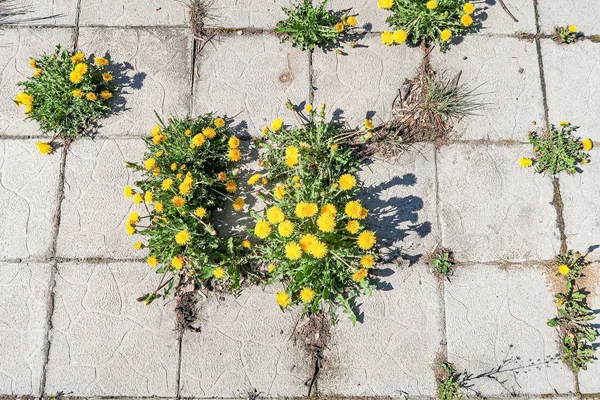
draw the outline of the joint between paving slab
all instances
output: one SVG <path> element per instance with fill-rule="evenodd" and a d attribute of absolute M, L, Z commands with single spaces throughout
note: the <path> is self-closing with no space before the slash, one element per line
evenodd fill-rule
<path fill-rule="evenodd" d="M 78 0 L 77 4 L 74 31 L 74 38 L 73 43 L 74 47 L 73 50 L 76 51 L 78 47 L 79 29 L 79 24 L 81 8 L 81 0 Z"/>

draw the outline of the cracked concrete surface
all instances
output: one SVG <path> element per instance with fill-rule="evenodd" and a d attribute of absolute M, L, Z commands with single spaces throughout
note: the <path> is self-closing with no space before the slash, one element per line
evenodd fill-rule
<path fill-rule="evenodd" d="M 365 116 L 379 122 L 388 118 L 399 86 L 414 75 L 423 54 L 419 47 L 383 47 L 377 32 L 387 28 L 387 12 L 377 8 L 375 0 L 330 0 L 330 8 L 352 8 L 367 33 L 356 48 L 345 47 L 346 54 L 301 52 L 268 32 L 237 31 L 218 34 L 198 53 L 195 49 L 184 4 L 168 0 L 105 1 L 69 0 L 13 1 L 29 8 L 28 14 L 10 18 L 50 17 L 0 29 L 0 204 L 0 395 L 47 395 L 59 392 L 90 398 L 240 398 L 255 390 L 265 397 L 306 396 L 315 365 L 314 354 L 293 341 L 292 333 L 300 318 L 300 309 L 282 313 L 274 301 L 275 287 L 246 289 L 238 296 L 212 296 L 197 305 L 199 332 L 176 332 L 174 302 L 159 300 L 147 307 L 134 300 L 157 285 L 160 277 L 139 260 L 146 254 L 131 247 L 140 237 L 127 237 L 123 227 L 130 210 L 144 211 L 123 197 L 123 187 L 137 178 L 122 163 L 141 160 L 144 150 L 142 139 L 156 123 L 154 111 L 163 117 L 211 111 L 233 117 L 238 132 L 255 135 L 276 116 L 295 123 L 284 101 L 304 104 L 314 92 L 315 104 L 327 103 L 329 112 L 339 108 L 350 126 L 360 126 Z M 359 300 L 364 318 L 353 328 L 342 314 L 322 355 L 321 369 L 312 392 L 322 396 L 435 397 L 438 357 L 447 357 L 460 370 L 471 374 L 472 389 L 487 397 L 576 398 L 574 376 L 559 360 L 558 334 L 545 324 L 554 314 L 553 293 L 543 264 L 558 252 L 561 244 L 551 178 L 518 166 L 519 157 L 532 155 L 526 131 L 543 127 L 545 102 L 552 122 L 567 120 L 582 127 L 578 134 L 599 141 L 598 121 L 600 44 L 586 41 L 563 47 L 541 38 L 541 53 L 547 98 L 543 94 L 536 44 L 509 37 L 517 31 L 535 32 L 534 2 L 529 0 L 504 0 L 519 22 L 515 24 L 495 0 L 483 4 L 481 32 L 457 41 L 447 53 L 431 52 L 433 67 L 453 74 L 462 69 L 462 81 L 475 88 L 485 106 L 478 114 L 459 123 L 452 141 L 438 145 L 420 144 L 393 160 L 368 159 L 358 173 L 365 186 L 362 200 L 371 211 L 366 223 L 378 232 L 384 264 L 377 272 L 382 290 Z M 67 149 L 63 191 L 60 175 L 62 148 L 50 157 L 37 154 L 34 138 L 42 137 L 35 123 L 27 122 L 12 101 L 18 90 L 16 83 L 31 74 L 27 60 L 59 43 L 70 49 L 75 39 L 86 54 L 109 55 L 125 75 L 120 82 L 127 85 L 116 100 L 122 111 L 98 122 L 97 138 L 78 140 Z M 600 151 L 596 148 L 581 175 L 559 177 L 567 245 L 600 261 L 597 205 Z M 210 27 L 273 29 L 289 0 L 224 0 L 213 4 Z M 555 24 L 575 24 L 586 33 L 595 33 L 593 0 L 537 1 L 543 34 Z M 451 248 L 460 264 L 450 282 L 440 282 L 425 266 L 425 255 L 437 245 Z M 599 395 L 599 362 L 579 374 L 579 393 Z M 586 273 L 592 309 L 600 310 L 599 263 L 594 263 Z M 243 180 L 247 179 L 254 152 L 244 149 Z M 224 218 L 223 229 L 239 228 L 239 220 Z"/>

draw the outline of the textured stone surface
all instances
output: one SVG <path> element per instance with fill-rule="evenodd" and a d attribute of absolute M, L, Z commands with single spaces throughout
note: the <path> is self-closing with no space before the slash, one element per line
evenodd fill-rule
<path fill-rule="evenodd" d="M 589 254 L 594 259 L 600 259 L 600 250 L 595 247 L 600 245 L 600 216 L 597 211 L 600 206 L 600 200 L 598 196 L 600 189 L 600 151 L 597 147 L 591 150 L 591 162 L 582 167 L 583 173 L 573 176 L 564 174 L 560 174 L 560 184 L 563 203 L 563 213 L 565 221 L 565 231 L 569 248 L 584 253 L 591 248 L 596 250 Z"/>
<path fill-rule="evenodd" d="M 247 131 L 251 135 L 260 135 L 260 130 L 274 118 L 281 117 L 288 121 L 293 118 L 290 112 L 284 106 L 288 98 L 296 105 L 308 100 L 309 92 L 309 55 L 287 44 L 280 44 L 277 37 L 270 35 L 243 35 L 231 34 L 216 37 L 204 47 L 197 60 L 194 99 L 194 113 L 198 114 L 211 111 L 234 118 L 239 132 Z"/>
<path fill-rule="evenodd" d="M 13 101 L 16 95 L 22 88 L 17 85 L 18 81 L 23 81 L 32 75 L 32 70 L 28 64 L 29 59 L 40 55 L 45 52 L 51 53 L 57 44 L 61 44 L 66 48 L 72 48 L 71 36 L 72 30 L 64 28 L 43 29 L 19 28 L 17 29 L 6 29 L 0 30 L 0 85 L 0 135 L 21 136 L 41 135 L 37 123 L 30 121 L 25 121 L 24 107 L 17 107 Z"/>
<path fill-rule="evenodd" d="M 580 31 L 587 35 L 600 34 L 600 26 L 598 23 L 598 15 L 600 15 L 600 3 L 595 0 L 568 0 L 560 1 L 544 0 L 539 2 L 538 5 L 540 16 L 540 22 L 541 28 L 544 33 L 553 33 L 556 26 L 576 25 Z"/>
<path fill-rule="evenodd" d="M 371 118 L 377 124 L 389 119 L 393 102 L 405 79 L 414 77 L 421 62 L 422 52 L 417 48 L 412 48 L 405 46 L 383 46 L 377 34 L 370 34 L 359 41 L 360 46 L 346 49 L 348 55 L 339 55 L 334 52 L 324 53 L 320 51 L 315 52 L 313 58 L 313 84 L 315 88 L 315 104 L 327 103 L 326 111 L 336 119 L 346 120 L 353 127 L 361 127 L 365 118 Z"/>
<path fill-rule="evenodd" d="M 556 124 L 560 121 L 566 120 L 575 125 L 582 127 L 577 134 L 588 136 L 596 141 L 600 141 L 600 130 L 597 123 L 600 119 L 600 73 L 600 44 L 586 41 L 573 44 L 560 46 L 549 40 L 542 40 L 542 52 L 545 72 L 550 121 Z"/>
<path fill-rule="evenodd" d="M 199 304 L 199 319 L 200 333 L 185 332 L 182 344 L 181 377 L 181 395 L 204 398 L 223 397 L 243 397 L 255 389 L 264 397 L 291 396 L 303 396 L 309 392 L 304 383 L 312 377 L 312 358 L 300 346 L 293 343 L 292 334 L 299 317 L 299 312 L 295 310 L 283 313 L 275 302 L 276 287 L 267 287 L 264 291 L 259 288 L 250 288 L 243 291 L 240 297 L 236 299 L 230 296 L 220 299 L 213 296 Z"/>
<path fill-rule="evenodd" d="M 465 371 L 474 377 L 468 381 L 473 390 L 481 393 L 484 397 L 514 394 L 565 394 L 574 392 L 574 376 L 562 362 L 559 353 L 559 340 L 557 331 L 547 326 L 546 322 L 555 316 L 556 308 L 542 268 L 537 266 L 516 269 L 474 264 L 459 267 L 451 283 L 446 283 L 446 319 L 449 361 L 453 363 L 458 371 Z"/>
<path fill-rule="evenodd" d="M 20 141 L 8 139 L 0 140 L 0 206 L 0 258 L 11 258 L 46 257 L 51 255 L 52 236 L 54 231 L 54 222 L 57 206 L 61 151 L 49 156 L 42 155 L 37 151 L 34 140 L 24 140 Z"/>
<path fill-rule="evenodd" d="M 393 266 L 386 266 L 391 275 L 383 274 L 382 281 L 387 282 L 389 290 L 374 292 L 373 297 L 360 298 L 361 310 L 364 314 L 364 322 L 353 327 L 343 314 L 340 322 L 331 329 L 331 337 L 318 381 L 319 394 L 337 396 L 395 396 L 410 395 L 435 396 L 437 388 L 432 366 L 443 340 L 442 304 L 440 296 L 439 283 L 423 264 L 412 266 L 404 266 L 397 269 Z"/>
<path fill-rule="evenodd" d="M 387 10 L 380 9 L 377 5 L 377 1 L 367 0 L 328 0 L 328 9 L 336 11 L 342 11 L 351 10 L 349 15 L 356 15 L 358 22 L 357 27 L 367 30 L 367 31 L 380 32 L 391 29 L 387 23 L 386 18 L 393 14 Z"/>
<path fill-rule="evenodd" d="M 136 235 L 129 237 L 124 230 L 127 217 L 131 211 L 138 211 L 142 216 L 145 210 L 143 205 L 134 205 L 131 200 L 124 197 L 123 189 L 128 183 L 133 185 L 134 177 L 130 169 L 124 166 L 125 161 L 140 162 L 143 157 L 145 145 L 141 139 L 100 139 L 95 141 L 89 140 L 79 140 L 70 147 L 67 162 L 65 180 L 65 196 L 62 204 L 61 219 L 57 251 L 59 256 L 66 257 L 87 258 L 92 257 L 131 258 L 144 257 L 145 251 L 134 250 L 132 246 L 140 237 Z"/>
<path fill-rule="evenodd" d="M 155 119 L 155 111 L 162 117 L 167 118 L 173 115 L 185 116 L 189 113 L 191 77 L 191 63 L 192 41 L 186 28 L 142 28 L 134 29 L 112 28 L 80 28 L 79 47 L 89 53 L 94 53 L 98 56 L 107 55 L 114 64 L 109 67 L 115 75 L 115 82 L 123 87 L 123 94 L 115 97 L 115 110 L 123 111 L 99 121 L 99 134 L 109 136 L 137 136 L 149 134 L 148 127 L 153 127 Z"/>
<path fill-rule="evenodd" d="M 587 267 L 585 274 L 589 283 L 587 289 L 590 293 L 588 296 L 588 304 L 591 309 L 595 311 L 596 315 L 596 319 L 592 321 L 596 328 L 596 329 L 600 329 L 600 318 L 599 314 L 600 308 L 600 280 L 598 279 L 600 276 L 600 266 L 599 262 Z M 587 371 L 580 371 L 579 376 L 580 391 L 583 393 L 600 393 L 600 379 L 597 378 L 600 376 L 600 364 L 597 359 L 595 362 L 589 365 Z M 600 345 L 600 338 L 597 338 L 595 345 L 596 347 L 596 357 L 598 357 L 598 348 Z M 593 277 L 590 281 L 589 277 Z"/>
<path fill-rule="evenodd" d="M 510 17 L 502 7 L 499 0 L 487 0 L 483 3 L 474 2 L 479 10 L 474 21 L 480 21 L 482 25 L 482 29 L 478 32 L 486 34 L 514 34 L 518 32 L 535 33 L 536 29 L 535 19 L 534 2 L 531 0 L 504 0 L 505 5 L 518 21 L 517 23 Z"/>
<path fill-rule="evenodd" d="M 3 2 L 2 9 L 3 13 L 10 14 L 3 18 L 3 23 L 11 24 L 30 25 L 75 25 L 78 0 L 12 0 Z"/>
<path fill-rule="evenodd" d="M 397 160 L 389 161 L 374 160 L 366 162 L 358 176 L 363 183 L 363 190 L 360 197 L 364 205 L 370 211 L 365 223 L 376 230 L 379 244 L 388 258 L 400 257 L 414 262 L 426 253 L 430 252 L 439 240 L 436 205 L 435 157 L 433 144 L 422 144 L 416 146 L 414 150 L 403 153 Z"/>
<path fill-rule="evenodd" d="M 128 26 L 183 25 L 187 23 L 187 7 L 183 1 L 163 0 L 81 0 L 80 20 L 79 21 L 80 26 L 91 25 L 114 26 Z"/>
<path fill-rule="evenodd" d="M 553 187 L 550 178 L 536 174 L 530 169 L 524 169 L 519 166 L 519 158 L 529 156 L 532 151 L 530 145 L 517 145 L 513 146 L 454 144 L 440 148 L 437 164 L 439 180 L 439 207 L 440 211 L 442 244 L 454 251 L 458 260 L 471 261 L 500 261 L 549 260 L 558 252 L 560 247 L 555 208 L 550 204 L 553 199 Z"/>
<path fill-rule="evenodd" d="M 18 395 L 39 395 L 40 384 L 44 359 L 43 354 L 45 339 L 49 297 L 50 277 L 51 266 L 47 264 L 0 263 L 0 357 L 2 361 L 0 365 L 0 393 Z"/>
<path fill-rule="evenodd" d="M 253 28 L 272 29 L 281 20 L 285 19 L 285 14 L 281 7 L 289 7 L 298 1 L 284 0 L 220 0 L 212 3 L 209 8 L 209 17 L 205 20 L 206 26 L 211 27 L 238 28 Z"/>
<path fill-rule="evenodd" d="M 107 263 L 92 264 L 66 263 L 59 265 L 56 279 L 55 302 L 52 324 L 50 354 L 47 370 L 46 393 L 69 391 L 72 395 L 87 396 L 111 395 L 116 396 L 175 396 L 178 346 L 177 341 L 178 335 L 175 329 L 173 303 L 166 307 L 161 299 L 149 306 L 134 300 L 139 296 L 155 288 L 161 278 L 145 265 L 132 263 Z"/>
<path fill-rule="evenodd" d="M 432 52 L 432 66 L 436 71 L 446 71 L 446 77 L 453 77 L 462 70 L 461 81 L 476 94 L 473 100 L 483 107 L 459 122 L 454 130 L 461 139 L 512 140 L 527 141 L 527 133 L 532 127 L 532 121 L 543 124 L 543 107 L 537 55 L 534 43 L 506 37 L 502 38 L 493 37 L 469 36 L 458 46 L 446 53 Z"/>

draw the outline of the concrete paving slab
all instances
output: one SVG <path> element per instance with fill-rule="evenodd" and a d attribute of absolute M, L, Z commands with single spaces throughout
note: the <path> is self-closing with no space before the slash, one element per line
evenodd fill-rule
<path fill-rule="evenodd" d="M 377 6 L 377 1 L 365 0 L 330 0 L 328 3 L 328 9 L 336 11 L 344 11 L 351 9 L 350 15 L 356 15 L 358 22 L 357 27 L 367 30 L 367 31 L 380 32 L 391 29 L 386 20 L 392 13 Z"/>
<path fill-rule="evenodd" d="M 26 136 L 41 135 L 38 124 L 33 121 L 25 121 L 24 107 L 17 107 L 12 99 L 23 89 L 16 84 L 20 81 L 24 81 L 32 75 L 33 70 L 29 67 L 28 62 L 32 57 L 37 57 L 45 52 L 50 53 L 54 51 L 56 45 L 60 44 L 65 48 L 72 49 L 72 29 L 64 28 L 28 28 L 21 27 L 0 30 L 0 86 L 0 135 L 26 137 Z"/>
<path fill-rule="evenodd" d="M 247 28 L 274 29 L 277 23 L 281 20 L 285 19 L 285 14 L 281 7 L 288 7 L 299 2 L 290 0 L 221 0 L 211 3 L 209 9 L 209 16 L 205 21 L 206 27 L 237 28 Z"/>
<path fill-rule="evenodd" d="M 352 127 L 362 127 L 366 118 L 372 119 L 376 124 L 389 120 L 393 102 L 405 80 L 415 77 L 423 55 L 420 49 L 403 46 L 385 46 L 381 42 L 378 34 L 370 34 L 359 41 L 360 47 L 346 49 L 347 55 L 339 55 L 334 52 L 323 53 L 319 50 L 315 51 L 313 58 L 313 85 L 315 89 L 315 104 L 326 103 L 328 115 L 333 114 L 335 120 L 344 120 Z"/>
<path fill-rule="evenodd" d="M 36 148 L 36 140 L 24 140 L 2 139 L 0 143 L 0 203 L 3 205 L 0 210 L 0 258 L 44 258 L 52 256 L 52 245 L 58 201 L 59 178 L 61 158 L 61 149 L 52 155 L 41 155 Z"/>
<path fill-rule="evenodd" d="M 240 35 L 233 33 L 216 37 L 206 45 L 196 60 L 197 68 L 195 80 L 194 101 L 194 113 L 199 114 L 211 111 L 234 118 L 239 133 L 246 132 L 255 136 L 260 135 L 260 130 L 274 119 L 280 117 L 288 121 L 294 120 L 292 114 L 284 107 L 288 99 L 296 105 L 309 100 L 309 54 L 294 48 L 288 43 L 282 45 L 278 38 L 269 34 L 246 34 Z"/>
<path fill-rule="evenodd" d="M 533 0 L 503 0 L 510 13 L 517 19 L 517 23 L 502 7 L 500 1 L 496 0 L 487 0 L 484 2 L 474 2 L 478 10 L 476 16 L 475 21 L 481 22 L 482 28 L 478 33 L 489 34 L 496 34 L 511 35 L 518 32 L 531 33 L 536 33 L 534 2 Z"/>
<path fill-rule="evenodd" d="M 363 184 L 363 190 L 359 198 L 369 211 L 365 222 L 377 232 L 378 243 L 389 262 L 397 256 L 414 263 L 431 251 L 439 240 L 438 220 L 436 202 L 435 150 L 433 144 L 418 144 L 415 148 L 402 154 L 395 160 L 372 160 L 365 163 L 358 175 Z"/>
<path fill-rule="evenodd" d="M 598 23 L 598 15 L 600 15 L 600 4 L 594 0 L 565 0 L 560 2 L 549 0 L 543 0 L 538 3 L 538 7 L 540 16 L 540 25 L 543 33 L 553 34 L 555 26 L 561 26 L 576 25 L 580 31 L 587 35 L 600 34 L 600 26 Z"/>
<path fill-rule="evenodd" d="M 600 264 L 597 262 L 587 267 L 585 274 L 589 286 L 586 288 L 590 293 L 588 296 L 588 306 L 595 312 L 596 316 L 595 320 L 591 321 L 598 330 L 600 323 L 600 319 L 599 315 L 600 311 L 600 280 L 598 279 L 600 276 Z M 580 371 L 579 376 L 579 381 L 580 391 L 585 394 L 596 394 L 600 393 L 600 379 L 597 378 L 600 376 L 600 362 L 596 360 L 588 366 L 588 369 Z M 594 344 L 596 351 L 596 357 L 599 357 L 598 350 L 600 343 L 600 338 L 598 338 Z"/>
<path fill-rule="evenodd" d="M 212 296 L 199 305 L 199 319 L 197 323 L 201 329 L 199 333 L 185 332 L 182 343 L 181 378 L 181 396 L 199 398 L 229 397 L 234 398 L 244 397 L 255 390 L 265 397 L 297 397 L 306 395 L 309 391 L 305 384 L 312 376 L 312 368 L 314 364 L 310 354 L 294 343 L 292 335 L 300 315 L 300 310 L 281 311 L 275 301 L 275 294 L 280 288 L 271 285 L 263 290 L 257 287 L 245 289 L 239 297 L 226 296 L 220 299 Z"/>
<path fill-rule="evenodd" d="M 184 1 L 160 0 L 137 0 L 133 1 L 127 0 L 81 0 L 81 7 L 79 21 L 80 26 L 94 25 L 107 26 L 159 26 L 185 25 L 188 21 L 188 8 Z"/>
<path fill-rule="evenodd" d="M 161 299 L 147 307 L 135 300 L 138 296 L 156 288 L 161 277 L 143 263 L 114 263 L 69 263 L 59 264 L 56 280 L 50 351 L 46 380 L 46 392 L 51 394 L 60 391 L 68 392 L 76 396 L 175 396 L 178 352 L 178 334 L 175 329 L 174 303 L 164 304 Z"/>
<path fill-rule="evenodd" d="M 600 202 L 598 195 L 600 188 L 600 151 L 597 147 L 591 150 L 591 162 L 582 167 L 583 173 L 572 176 L 561 173 L 560 180 L 561 194 L 563 202 L 563 214 L 565 221 L 565 233 L 567 237 L 567 244 L 570 249 L 584 253 L 590 249 L 594 250 L 589 255 L 592 259 L 600 260 L 600 249 L 595 249 L 600 243 L 600 216 L 597 212 Z"/>
<path fill-rule="evenodd" d="M 454 144 L 440 148 L 438 156 L 439 202 L 443 246 L 453 250 L 458 261 L 507 261 L 550 260 L 561 250 L 555 209 L 551 204 L 553 197 L 553 188 L 551 179 L 519 166 L 519 158 L 529 156 L 532 150 L 530 145 L 515 145 L 511 146 L 466 144 Z"/>
<path fill-rule="evenodd" d="M 44 351 L 46 340 L 46 322 L 49 309 L 51 265 L 38 263 L 10 263 L 0 262 L 0 357 L 2 361 L 0 365 L 0 393 L 11 395 L 24 395 L 39 396 L 44 360 Z"/>
<path fill-rule="evenodd" d="M 102 56 L 107 55 L 112 62 L 117 64 L 110 67 L 115 75 L 115 82 L 128 85 L 123 90 L 123 94 L 115 97 L 115 104 L 125 108 L 122 112 L 99 121 L 100 127 L 98 131 L 100 135 L 113 137 L 134 136 L 144 136 L 149 133 L 148 126 L 152 127 L 155 123 L 155 111 L 162 117 L 168 118 L 173 115 L 186 116 L 189 112 L 191 89 L 191 65 L 192 41 L 188 28 L 138 28 L 134 29 L 112 28 L 80 28 L 79 47 L 87 52 Z M 118 75 L 127 76 L 129 79 L 117 79 Z"/>
<path fill-rule="evenodd" d="M 389 285 L 388 290 L 374 292 L 373 296 L 360 298 L 361 309 L 364 313 L 364 321 L 354 326 L 341 314 L 339 324 L 331 328 L 331 336 L 318 380 L 319 396 L 435 396 L 438 389 L 432 366 L 444 340 L 443 327 L 443 305 L 440 295 L 440 283 L 423 264 L 397 268 L 391 265 L 384 266 L 391 275 L 384 273 L 381 279 Z"/>
<path fill-rule="evenodd" d="M 140 139 L 101 139 L 95 140 L 80 140 L 71 145 L 67 159 L 65 178 L 65 192 L 62 208 L 57 253 L 59 257 L 78 258 L 106 257 L 111 258 L 139 258 L 145 256 L 147 250 L 133 250 L 133 244 L 142 238 L 138 235 L 126 236 L 125 227 L 128 214 L 134 210 L 144 216 L 145 212 L 144 204 L 134 205 L 131 199 L 124 198 L 123 189 L 128 183 L 132 185 L 137 176 L 124 166 L 125 161 L 140 162 L 143 158 L 145 143 Z"/>
<path fill-rule="evenodd" d="M 513 140 L 527 142 L 527 132 L 533 128 L 532 122 L 543 125 L 544 113 L 537 54 L 535 44 L 507 37 L 492 37 L 470 36 L 465 38 L 463 43 L 446 53 L 432 52 L 432 66 L 438 72 L 445 71 L 447 77 L 451 78 L 462 71 L 461 82 L 474 91 L 474 101 L 483 105 L 482 109 L 475 111 L 475 115 L 469 116 L 456 124 L 455 131 L 456 136 L 465 140 Z"/>
<path fill-rule="evenodd" d="M 76 17 L 78 4 L 78 0 L 14 0 L 3 4 L 3 10 L 8 10 L 6 18 L 3 15 L 3 24 L 13 24 L 33 26 L 36 25 L 69 25 L 74 26 L 76 22 Z"/>
<path fill-rule="evenodd" d="M 445 284 L 446 294 L 446 321 L 448 344 L 448 358 L 458 371 L 465 371 L 474 377 L 467 381 L 474 391 L 479 392 L 483 397 L 514 395 L 567 394 L 574 393 L 574 376 L 567 366 L 563 364 L 559 352 L 559 337 L 557 331 L 547 326 L 546 322 L 556 315 L 556 307 L 542 267 L 533 264 L 530 268 L 497 267 L 493 265 L 473 264 L 459 267 L 451 282 Z"/>
<path fill-rule="evenodd" d="M 550 122 L 556 124 L 560 121 L 568 121 L 582 128 L 577 133 L 586 137 L 590 137 L 595 141 L 600 141 L 600 130 L 597 123 L 600 119 L 600 75 L 599 71 L 600 61 L 600 44 L 587 41 L 579 42 L 568 45 L 558 45 L 550 40 L 542 40 L 542 53 L 545 73 Z"/>

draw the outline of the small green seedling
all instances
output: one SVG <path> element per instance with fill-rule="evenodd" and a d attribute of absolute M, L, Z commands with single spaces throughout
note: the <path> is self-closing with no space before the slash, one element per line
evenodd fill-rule
<path fill-rule="evenodd" d="M 437 275 L 441 276 L 448 277 L 453 274 L 454 266 L 454 261 L 453 256 L 451 251 L 442 248 L 436 250 L 430 255 L 429 262 Z"/>
<path fill-rule="evenodd" d="M 570 25 L 566 27 L 555 27 L 555 33 L 553 39 L 556 43 L 561 44 L 570 44 L 576 42 L 581 36 L 577 29 L 576 25 Z"/>
<path fill-rule="evenodd" d="M 459 381 L 459 376 L 456 372 L 451 364 L 443 361 L 440 365 L 446 373 L 446 376 L 438 382 L 438 398 L 441 400 L 460 400 L 465 398 L 465 394 L 461 389 L 461 385 Z"/>

